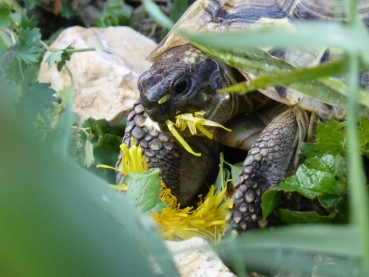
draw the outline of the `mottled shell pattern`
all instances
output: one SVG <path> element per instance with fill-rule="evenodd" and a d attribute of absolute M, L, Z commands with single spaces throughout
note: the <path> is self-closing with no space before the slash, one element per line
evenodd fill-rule
<path fill-rule="evenodd" d="M 292 29 L 296 22 L 307 21 L 340 22 L 346 22 L 346 17 L 344 0 L 197 0 L 186 12 L 167 36 L 148 57 L 150 61 L 154 62 L 170 48 L 188 43 L 187 39 L 174 32 L 177 27 L 193 32 L 208 31 L 224 32 L 238 30 L 249 30 L 274 26 L 287 26 Z M 301 93 L 289 88 L 279 87 L 284 90 L 277 92 L 278 88 L 270 88 L 259 90 L 264 94 L 277 101 L 289 105 L 297 105 L 308 110 L 317 112 L 322 116 L 333 117 L 337 119 L 342 119 L 346 113 Z M 310 67 L 336 59 L 340 55 L 340 51 L 323 47 L 308 49 L 276 49 L 272 48 L 266 50 L 274 57 L 283 59 L 295 66 L 302 67 Z M 359 0 L 357 4 L 359 13 L 365 25 L 369 28 L 369 0 Z M 369 74 L 364 71 L 361 82 L 362 87 L 369 89 Z M 247 80 L 258 77 L 246 72 L 241 72 Z"/>

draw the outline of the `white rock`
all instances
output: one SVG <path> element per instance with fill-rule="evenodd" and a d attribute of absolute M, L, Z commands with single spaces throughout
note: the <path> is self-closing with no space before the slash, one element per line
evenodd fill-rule
<path fill-rule="evenodd" d="M 67 64 L 73 75 L 75 82 L 74 110 L 80 118 L 79 123 L 90 117 L 97 119 L 104 118 L 112 123 L 123 115 L 128 113 L 133 104 L 138 99 L 137 78 L 152 65 L 144 58 L 157 46 L 154 42 L 128 27 L 91 28 L 71 27 L 62 32 L 51 46 L 52 48 L 63 49 L 69 46 L 77 48 L 95 47 L 96 51 L 73 53 Z M 41 82 L 51 83 L 52 88 L 58 91 L 72 82 L 65 68 L 59 73 L 55 66 L 49 69 L 47 64 L 43 62 L 37 79 Z M 44 61 L 51 53 L 47 52 L 44 57 Z"/>
<path fill-rule="evenodd" d="M 195 237 L 184 241 L 177 242 L 171 241 L 165 241 L 168 247 L 174 256 L 174 261 L 176 265 L 181 277 L 236 277 L 224 264 L 215 252 L 211 248 L 207 241 L 201 238 Z"/>

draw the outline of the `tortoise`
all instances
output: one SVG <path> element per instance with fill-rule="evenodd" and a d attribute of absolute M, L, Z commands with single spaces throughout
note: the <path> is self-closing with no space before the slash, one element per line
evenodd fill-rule
<path fill-rule="evenodd" d="M 301 143 L 313 138 L 315 124 L 318 118 L 332 117 L 339 120 L 344 119 L 345 111 L 302 94 L 286 87 L 274 87 L 256 91 L 243 95 L 220 93 L 216 91 L 251 77 L 248 73 L 231 67 L 211 58 L 192 45 L 183 37 L 172 31 L 167 36 L 148 57 L 154 63 L 151 68 L 140 76 L 138 83 L 140 98 L 135 104 L 128 116 L 123 142 L 130 145 L 132 136 L 136 144 L 140 145 L 147 158 L 148 166 L 160 169 L 162 179 L 178 198 L 183 205 L 187 204 L 203 184 L 212 168 L 216 167 L 219 154 L 224 144 L 248 151 L 238 180 L 234 187 L 232 199 L 233 206 L 230 217 L 231 225 L 238 232 L 260 228 L 273 224 L 274 218 L 263 219 L 261 211 L 261 196 L 269 188 L 276 185 L 295 170 L 301 160 Z M 192 31 L 224 31 L 294 23 L 302 20 L 337 21 L 339 17 L 345 19 L 343 1 L 334 0 L 199 0 L 191 5 L 176 25 Z M 186 152 L 178 142 L 168 131 L 164 121 L 173 119 L 178 114 L 191 113 L 204 110 L 206 118 L 224 125 L 234 130 L 228 136 L 221 130 L 213 130 L 215 140 L 209 140 L 200 135 L 193 136 L 187 132 L 182 133 L 188 143 L 197 151 L 202 153 L 202 157 L 196 157 Z M 271 49 L 267 52 L 273 57 L 286 60 L 294 65 L 307 67 L 335 59 L 334 53 L 328 48 L 312 49 L 308 51 L 296 49 Z M 359 3 L 359 13 L 367 24 L 369 23 L 369 10 L 368 1 Z M 143 126 L 148 117 L 161 127 L 160 131 Z M 368 88 L 369 84 L 367 73 L 361 75 L 361 85 Z M 117 181 L 121 182 L 122 176 L 117 174 Z M 160 102 L 165 96 L 167 101 Z"/>

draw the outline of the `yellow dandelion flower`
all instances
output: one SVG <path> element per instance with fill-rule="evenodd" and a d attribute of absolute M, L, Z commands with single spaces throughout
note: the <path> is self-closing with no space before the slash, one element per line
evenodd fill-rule
<path fill-rule="evenodd" d="M 204 199 L 200 198 L 200 202 L 197 208 L 193 210 L 193 207 L 180 208 L 180 204 L 177 204 L 177 199 L 170 193 L 170 189 L 163 188 L 160 196 L 163 201 L 169 201 L 169 205 L 162 210 L 162 213 L 152 213 L 151 215 L 157 223 L 164 239 L 177 241 L 187 239 L 195 236 L 204 238 L 210 241 L 219 241 L 220 239 L 226 224 L 225 218 L 228 211 L 228 205 L 225 199 L 226 187 L 219 194 L 215 194 L 216 188 L 212 185 L 208 193 Z"/>
<path fill-rule="evenodd" d="M 135 172 L 142 173 L 147 170 L 148 170 L 148 166 L 147 164 L 145 154 L 144 156 L 140 146 L 136 146 L 133 138 L 131 138 L 131 147 L 129 147 L 125 144 L 124 143 L 120 145 L 120 148 L 123 153 L 121 161 L 121 169 L 119 169 L 106 165 L 101 164 L 97 165 L 97 168 L 106 168 L 114 170 L 126 175 L 131 172 Z"/>
<path fill-rule="evenodd" d="M 161 181 L 161 189 L 159 195 L 161 201 L 168 202 L 168 205 L 163 209 L 161 213 L 152 212 L 151 216 L 157 223 L 164 239 L 177 241 L 187 239 L 195 236 L 204 238 L 210 241 L 219 241 L 226 224 L 225 218 L 228 211 L 229 202 L 226 198 L 226 186 L 220 193 L 216 194 L 216 189 L 213 185 L 204 199 L 200 194 L 200 201 L 197 208 L 189 207 L 181 208 L 176 197 L 172 195 L 171 190 L 166 187 L 163 181 Z M 140 147 L 136 147 L 132 139 L 132 146 L 128 147 L 125 143 L 120 146 L 123 153 L 121 164 L 121 169 L 117 169 L 113 167 L 104 165 L 98 165 L 98 167 L 112 169 L 126 175 L 130 172 L 137 172 L 142 173 L 148 169 L 145 156 L 144 156 Z M 114 188 L 120 190 L 127 190 L 127 185 L 113 185 Z"/>

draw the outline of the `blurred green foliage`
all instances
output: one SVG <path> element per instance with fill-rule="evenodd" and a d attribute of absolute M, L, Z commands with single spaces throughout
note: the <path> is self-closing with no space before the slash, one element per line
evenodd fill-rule
<path fill-rule="evenodd" d="M 0 6 L 0 125 L 2 126 L 0 168 L 0 234 L 3 239 L 0 248 L 0 276 L 155 276 L 153 267 L 158 266 L 165 276 L 178 276 L 175 266 L 151 218 L 142 214 L 118 192 L 109 187 L 107 182 L 78 165 L 77 161 L 86 166 L 92 165 L 94 162 L 115 164 L 125 122 L 121 121 L 119 126 L 109 126 L 105 120 L 88 120 L 80 127 L 72 126 L 77 120 L 71 109 L 71 101 L 74 90 L 74 82 L 58 94 L 46 84 L 37 82 L 37 76 L 44 48 L 49 48 L 40 41 L 41 36 L 34 20 L 14 11 L 2 2 Z M 72 48 L 55 50 L 49 64 L 61 63 L 60 68 L 70 56 Z M 27 6 L 31 8 L 34 2 L 28 1 Z M 56 118 L 58 123 L 50 125 Z"/>
<path fill-rule="evenodd" d="M 25 16 L 17 5 L 12 9 L 1 1 L 0 10 L 0 122 L 2 129 L 0 168 L 0 232 L 2 239 L 0 250 L 0 275 L 7 276 L 153 276 L 152 259 L 158 264 L 166 276 L 179 276 L 169 255 L 151 219 L 140 213 L 117 192 L 108 187 L 106 180 L 114 183 L 114 176 L 103 169 L 96 170 L 93 165 L 100 163 L 114 166 L 125 122 L 121 122 L 116 126 L 109 126 L 106 121 L 89 119 L 78 128 L 75 124 L 76 119 L 71 110 L 72 85 L 58 94 L 47 85 L 37 82 L 36 78 L 44 48 L 40 41 L 41 35 L 34 18 Z M 295 226 L 250 233 L 236 238 L 227 238 L 216 246 L 224 259 L 242 274 L 244 266 L 264 273 L 297 271 L 309 274 L 313 271 L 336 276 L 364 276 L 360 270 L 360 261 L 369 261 L 365 255 L 369 245 L 362 235 L 369 232 L 365 220 L 360 219 L 353 225 L 337 226 L 331 225 Z M 356 195 L 348 202 L 347 193 L 363 183 L 354 177 L 363 173 L 359 161 L 356 169 L 349 168 L 346 158 L 353 153 L 351 144 L 360 145 L 363 152 L 367 156 L 368 121 L 361 121 L 357 143 L 347 136 L 349 132 L 347 126 L 356 126 L 352 117 L 348 124 L 329 121 L 325 124 L 318 124 L 317 142 L 314 146 L 306 144 L 303 153 L 308 157 L 297 173 L 264 195 L 271 200 L 263 212 L 269 213 L 280 204 L 281 196 L 295 191 L 312 200 L 316 199 L 330 211 L 325 217 L 313 212 L 297 213 L 280 207 L 277 211 L 283 221 L 290 223 L 303 222 L 327 222 L 342 211 L 347 212 L 347 201 L 351 210 L 361 210 L 367 216 L 368 206 Z M 306 25 L 300 34 L 291 34 L 284 30 L 265 32 L 246 33 L 247 39 L 238 33 L 230 37 L 224 34 L 196 35 L 201 39 L 196 42 L 213 47 L 218 43 L 229 50 L 239 43 L 252 47 L 265 45 L 296 46 L 316 45 L 323 42 L 328 45 L 339 46 L 349 53 L 361 56 L 364 67 L 368 68 L 368 36 L 363 26 L 354 24 L 347 27 L 338 25 L 334 32 L 328 32 L 332 27 L 320 25 Z M 122 1 L 108 1 L 96 22 L 97 26 L 115 26 L 129 23 L 132 14 Z M 60 69 L 71 54 L 65 48 L 54 51 L 50 59 L 50 64 L 57 63 Z M 66 0 L 61 2 L 60 15 L 66 18 L 76 16 L 79 12 Z M 186 7 L 181 0 L 177 0 L 172 5 L 171 18 L 174 23 Z M 39 1 L 25 0 L 26 12 L 34 8 Z M 347 87 L 339 84 L 337 99 L 347 94 Z M 317 254 L 329 257 L 317 263 L 313 261 Z M 345 71 L 353 57 L 349 56 L 344 61 Z M 59 116 L 59 121 L 54 127 L 50 127 L 54 119 Z M 367 92 L 357 98 L 365 101 Z M 231 168 L 233 177 L 237 171 L 237 166 Z M 86 171 L 81 165 L 88 167 L 95 175 Z M 315 40 L 306 41 L 313 33 Z M 348 186 L 348 176 L 354 176 Z M 226 170 L 223 175 L 228 179 L 229 174 Z M 322 79 L 325 86 L 330 80 Z M 106 181 L 101 180 L 96 174 L 102 176 Z"/>

